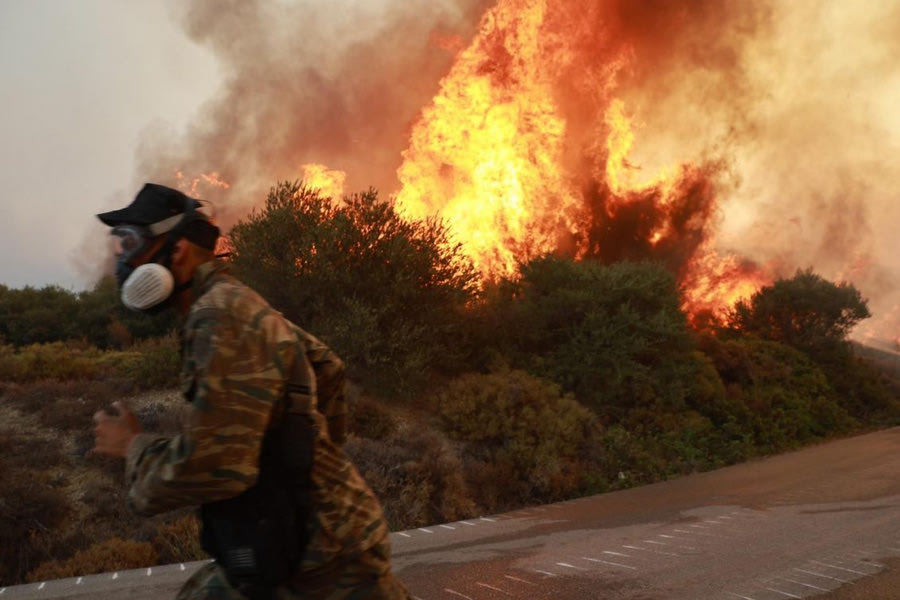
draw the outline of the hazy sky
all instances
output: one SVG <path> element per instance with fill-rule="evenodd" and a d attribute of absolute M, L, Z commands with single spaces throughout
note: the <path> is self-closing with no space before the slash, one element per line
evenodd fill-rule
<path fill-rule="evenodd" d="M 218 86 L 219 69 L 209 50 L 193 44 L 169 16 L 167 4 L 151 0 L 0 0 L 0 184 L 0 283 L 13 287 L 54 284 L 77 290 L 89 285 L 88 275 L 77 266 L 87 235 L 106 236 L 107 230 L 95 222 L 94 213 L 129 202 L 136 190 L 134 159 L 139 138 L 149 127 L 181 128 Z"/>

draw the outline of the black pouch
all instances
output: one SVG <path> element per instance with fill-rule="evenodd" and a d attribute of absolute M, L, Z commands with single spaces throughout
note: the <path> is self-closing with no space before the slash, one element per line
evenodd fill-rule
<path fill-rule="evenodd" d="M 224 569 L 231 585 L 252 600 L 263 600 L 271 597 L 275 587 L 289 579 L 301 561 L 308 537 L 311 507 L 310 492 L 310 474 L 316 430 L 309 416 L 292 415 L 283 426 L 268 432 L 264 440 L 259 479 L 256 485 L 236 497 L 202 505 L 200 511 L 203 527 L 201 541 L 203 547 Z"/>

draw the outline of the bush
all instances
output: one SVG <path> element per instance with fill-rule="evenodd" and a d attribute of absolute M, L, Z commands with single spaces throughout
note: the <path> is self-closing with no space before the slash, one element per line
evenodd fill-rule
<path fill-rule="evenodd" d="M 158 556 L 158 563 L 167 564 L 200 560 L 208 558 L 208 554 L 202 548 L 200 542 L 201 525 L 199 519 L 193 514 L 186 514 L 168 522 L 157 525 L 155 534 L 152 540 L 152 544 Z"/>
<path fill-rule="evenodd" d="M 457 520 L 474 516 L 476 507 L 468 495 L 459 460 L 443 438 L 434 431 L 419 427 L 396 431 L 396 435 L 383 439 L 370 439 L 351 437 L 344 448 L 382 503 L 386 520 L 392 529 L 404 529 Z"/>
<path fill-rule="evenodd" d="M 429 369 L 454 367 L 460 352 L 454 333 L 462 319 L 460 313 L 474 294 L 477 274 L 458 246 L 450 243 L 447 230 L 437 221 L 407 221 L 397 214 L 392 201 L 379 200 L 374 190 L 334 201 L 296 183 L 283 182 L 270 191 L 264 207 L 236 225 L 229 233 L 234 273 L 296 323 L 324 340 L 346 361 L 352 374 L 371 390 L 407 391 L 427 381 Z"/>
<path fill-rule="evenodd" d="M 364 396 L 355 399 L 349 403 L 348 431 L 356 436 L 373 439 L 388 439 L 397 432 L 399 425 L 398 421 L 384 406 L 380 401 Z"/>
<path fill-rule="evenodd" d="M 118 376 L 124 379 L 138 390 L 144 390 L 177 387 L 181 368 L 180 343 L 179 338 L 174 332 L 162 337 L 147 339 L 139 342 L 132 346 L 127 353 L 109 354 L 108 362 L 115 364 L 115 368 Z"/>
<path fill-rule="evenodd" d="M 72 510 L 69 500 L 61 490 L 51 486 L 46 477 L 24 470 L 6 471 L 0 495 L 0 580 L 3 584 L 18 583 L 20 575 L 49 557 L 57 529 Z"/>
<path fill-rule="evenodd" d="M 730 403 L 710 408 L 717 419 L 732 419 L 743 423 L 757 453 L 768 453 L 796 447 L 803 443 L 851 430 L 857 424 L 836 401 L 835 394 L 822 370 L 804 354 L 786 345 L 752 338 L 726 339 L 706 338 L 702 346 L 714 363 L 731 399 Z"/>
<path fill-rule="evenodd" d="M 487 311 L 488 324 L 484 328 L 513 366 L 556 382 L 566 391 L 573 392 L 579 401 L 593 409 L 605 424 L 621 423 L 633 407 L 663 404 L 679 410 L 690 390 L 690 381 L 677 377 L 685 362 L 690 362 L 693 344 L 686 318 L 679 308 L 680 301 L 674 277 L 660 266 L 652 263 L 617 263 L 608 266 L 553 257 L 545 257 L 523 265 L 521 281 L 504 283 L 497 292 L 492 309 Z"/>
<path fill-rule="evenodd" d="M 467 478 L 476 501 L 485 508 L 492 511 L 526 502 L 550 501 L 568 497 L 580 487 L 582 466 L 578 457 L 595 431 L 596 419 L 591 411 L 577 403 L 571 395 L 563 395 L 557 385 L 517 370 L 510 370 L 486 375 L 474 374 L 465 375 L 453 381 L 437 397 L 437 408 L 444 430 L 454 439 L 464 442 L 463 455 Z"/>
<path fill-rule="evenodd" d="M 31 582 L 139 568 L 157 564 L 157 554 L 152 544 L 145 542 L 139 542 L 117 538 L 112 538 L 95 544 L 84 550 L 76 552 L 73 557 L 60 561 L 54 560 L 43 563 L 27 574 L 26 581 Z"/>

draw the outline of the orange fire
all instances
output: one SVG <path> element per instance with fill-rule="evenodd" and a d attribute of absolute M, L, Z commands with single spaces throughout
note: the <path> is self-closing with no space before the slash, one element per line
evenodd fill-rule
<path fill-rule="evenodd" d="M 630 48 L 610 43 L 603 60 L 597 63 L 597 47 L 604 47 L 603 33 L 583 23 L 597 20 L 603 3 L 552 2 L 548 0 L 502 0 L 482 18 L 477 35 L 469 47 L 462 50 L 448 75 L 441 81 L 440 91 L 414 127 L 398 173 L 401 186 L 396 206 L 411 218 L 442 217 L 485 278 L 516 275 L 518 264 L 541 254 L 564 251 L 583 260 L 653 259 L 664 262 L 677 274 L 685 291 L 685 306 L 690 312 L 719 312 L 739 298 L 751 295 L 766 278 L 755 268 L 730 256 L 720 257 L 711 247 L 710 230 L 715 204 L 712 166 L 672 166 L 648 175 L 630 160 L 636 136 L 626 102 L 616 96 L 618 74 L 629 65 Z"/>
<path fill-rule="evenodd" d="M 314 163 L 301 165 L 303 182 L 307 187 L 319 190 L 322 196 L 341 200 L 344 190 L 346 177 L 346 173 L 342 171 L 330 169 L 325 165 Z"/>
<path fill-rule="evenodd" d="M 177 187 L 183 192 L 192 197 L 204 196 L 202 186 L 207 186 L 211 188 L 226 189 L 230 189 L 230 184 L 222 179 L 217 172 L 205 173 L 192 177 L 188 177 L 180 170 L 176 170 L 174 175 Z"/>

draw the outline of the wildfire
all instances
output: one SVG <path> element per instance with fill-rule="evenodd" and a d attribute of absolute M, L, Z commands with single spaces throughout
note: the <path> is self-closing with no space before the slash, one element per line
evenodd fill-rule
<path fill-rule="evenodd" d="M 194 197 L 203 196 L 201 186 L 207 186 L 224 190 L 230 188 L 230 184 L 222 179 L 217 172 L 205 173 L 192 177 L 188 177 L 180 170 L 176 170 L 174 175 L 176 183 L 175 186 L 188 195 Z"/>
<path fill-rule="evenodd" d="M 720 257 L 712 249 L 709 232 L 715 205 L 712 165 L 669 167 L 648 176 L 630 160 L 636 136 L 626 103 L 615 95 L 617 76 L 628 64 L 632 49 L 610 43 L 602 60 L 597 61 L 597 47 L 604 47 L 603 32 L 584 23 L 597 22 L 602 6 L 584 6 L 579 2 L 539 0 L 502 0 L 482 18 L 477 35 L 469 47 L 461 51 L 451 71 L 441 82 L 440 91 L 414 127 L 398 173 L 401 186 L 396 206 L 410 218 L 438 215 L 447 223 L 485 278 L 515 275 L 519 262 L 544 253 L 566 251 L 583 260 L 655 259 L 663 261 L 677 274 L 685 291 L 685 306 L 690 311 L 718 312 L 739 298 L 749 295 L 767 280 L 755 267 L 728 256 Z"/>
<path fill-rule="evenodd" d="M 342 171 L 330 169 L 326 166 L 321 164 L 309 163 L 301 166 L 302 172 L 302 179 L 307 187 L 318 189 L 323 196 L 332 198 L 341 199 L 344 191 L 346 177 L 346 173 Z"/>

